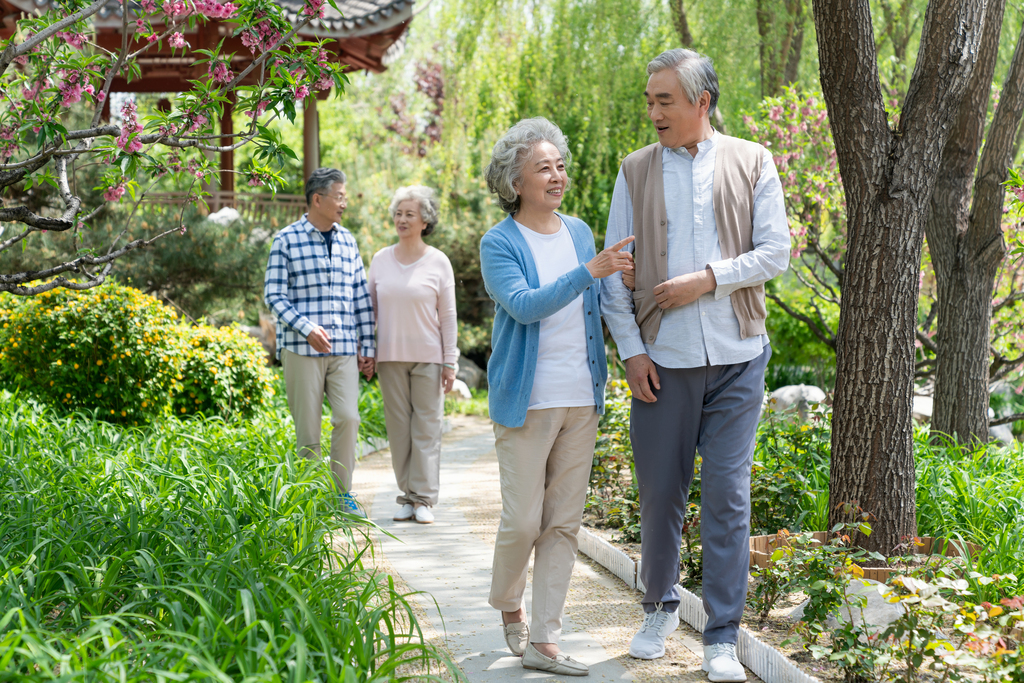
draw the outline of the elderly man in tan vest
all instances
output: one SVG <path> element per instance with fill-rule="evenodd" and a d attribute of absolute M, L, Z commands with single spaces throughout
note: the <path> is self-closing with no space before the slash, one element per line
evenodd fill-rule
<path fill-rule="evenodd" d="M 788 268 L 790 242 L 782 189 L 771 154 L 761 145 L 719 134 L 709 123 L 719 96 L 717 76 L 709 59 L 689 50 L 677 49 L 663 53 L 648 65 L 647 109 L 660 141 L 628 155 L 621 165 L 610 209 L 606 245 L 635 235 L 635 284 L 616 274 L 608 278 L 601 308 L 625 366 L 632 395 L 631 434 L 640 498 L 645 619 L 630 645 L 630 655 L 647 660 L 665 656 L 664 640 L 678 625 L 679 547 L 696 452 L 702 454 L 701 531 L 704 558 L 703 599 L 708 620 L 704 635 L 704 667 L 711 681 L 742 681 L 747 678 L 734 650 L 747 587 L 751 463 L 764 386 L 764 372 L 771 353 L 765 329 L 766 311 L 763 284 Z"/>

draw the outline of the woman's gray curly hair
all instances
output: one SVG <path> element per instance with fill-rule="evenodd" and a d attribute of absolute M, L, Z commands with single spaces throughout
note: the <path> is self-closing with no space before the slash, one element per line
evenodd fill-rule
<path fill-rule="evenodd" d="M 395 192 L 389 208 L 389 213 L 393 220 L 398 207 L 405 200 L 416 200 L 419 206 L 421 218 L 426 225 L 420 236 L 425 237 L 432 233 L 439 221 L 439 201 L 434 190 L 428 187 L 418 185 L 401 187 Z"/>
<path fill-rule="evenodd" d="M 498 203 L 503 211 L 512 214 L 519 210 L 520 202 L 515 186 L 521 179 L 525 163 L 530 159 L 537 144 L 545 141 L 554 145 L 562 157 L 567 168 L 571 162 L 571 154 L 566 137 L 557 126 L 545 118 L 537 117 L 519 121 L 495 144 L 490 162 L 485 171 L 485 177 L 489 190 L 498 196 Z"/>

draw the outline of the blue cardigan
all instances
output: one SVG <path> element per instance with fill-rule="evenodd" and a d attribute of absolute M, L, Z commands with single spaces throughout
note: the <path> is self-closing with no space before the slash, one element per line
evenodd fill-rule
<path fill-rule="evenodd" d="M 583 295 L 588 354 L 590 361 L 596 408 L 599 414 L 604 413 L 604 389 L 607 373 L 599 305 L 600 281 L 592 277 L 585 264 L 595 256 L 594 238 L 589 226 L 580 219 L 558 214 L 567 226 L 575 246 L 580 265 L 547 285 L 540 287 L 536 265 L 528 244 L 511 216 L 491 228 L 482 238 L 480 246 L 482 274 L 487 292 L 496 304 L 492 336 L 492 353 L 487 366 L 490 418 L 505 427 L 515 428 L 524 424 L 535 375 L 539 342 L 540 322 Z"/>

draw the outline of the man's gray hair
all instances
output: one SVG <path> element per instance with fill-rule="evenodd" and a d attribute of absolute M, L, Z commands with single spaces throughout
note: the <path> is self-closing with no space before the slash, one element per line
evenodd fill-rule
<path fill-rule="evenodd" d="M 709 118 L 714 114 L 719 96 L 719 87 L 717 75 L 713 67 L 711 59 L 692 50 L 677 48 L 662 53 L 647 65 L 648 76 L 672 67 L 675 71 L 682 89 L 691 104 L 696 104 L 705 89 L 710 95 Z"/>
<path fill-rule="evenodd" d="M 426 236 L 432 233 L 439 220 L 439 201 L 433 189 L 420 185 L 400 187 L 395 193 L 389 208 L 389 213 L 393 219 L 400 203 L 409 200 L 415 200 L 418 204 L 421 217 L 426 226 L 420 235 Z"/>
<path fill-rule="evenodd" d="M 321 167 L 312 172 L 305 184 L 305 196 L 308 207 L 311 203 L 312 197 L 316 194 L 323 194 L 330 189 L 333 184 L 338 183 L 346 184 L 346 176 L 342 171 L 332 168 Z"/>
<path fill-rule="evenodd" d="M 520 198 L 514 186 L 521 181 L 524 166 L 531 157 L 537 144 L 545 141 L 555 145 L 567 168 L 571 162 L 571 154 L 566 137 L 557 126 L 545 118 L 537 117 L 519 121 L 495 144 L 490 162 L 485 170 L 485 176 L 488 187 L 491 192 L 498 195 L 498 202 L 502 210 L 507 213 L 516 213 L 520 206 Z"/>

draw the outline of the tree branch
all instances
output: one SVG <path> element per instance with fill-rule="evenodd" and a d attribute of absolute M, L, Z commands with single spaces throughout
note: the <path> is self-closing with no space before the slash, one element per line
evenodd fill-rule
<path fill-rule="evenodd" d="M 28 225 L 37 230 L 50 230 L 58 232 L 63 232 L 73 227 L 72 222 L 61 218 L 50 218 L 37 215 L 32 212 L 25 206 L 20 206 L 9 208 L 0 208 L 0 222 L 19 222 Z"/>
<path fill-rule="evenodd" d="M 827 332 L 815 321 L 811 318 L 791 308 L 787 304 L 774 294 L 768 293 L 765 295 L 772 300 L 784 310 L 790 316 L 807 324 L 809 328 L 820 340 L 831 348 L 835 350 L 836 341 L 834 335 Z"/>
<path fill-rule="evenodd" d="M 106 4 L 107 0 L 96 0 L 91 5 L 51 25 L 20 44 L 15 45 L 13 41 L 0 56 L 0 77 L 4 74 L 12 61 L 17 58 L 28 53 L 38 45 L 70 26 L 98 12 Z"/>
<path fill-rule="evenodd" d="M 988 425 L 991 427 L 1015 422 L 1020 420 L 1024 420 L 1024 413 L 1017 413 L 1015 414 L 990 420 Z"/>

